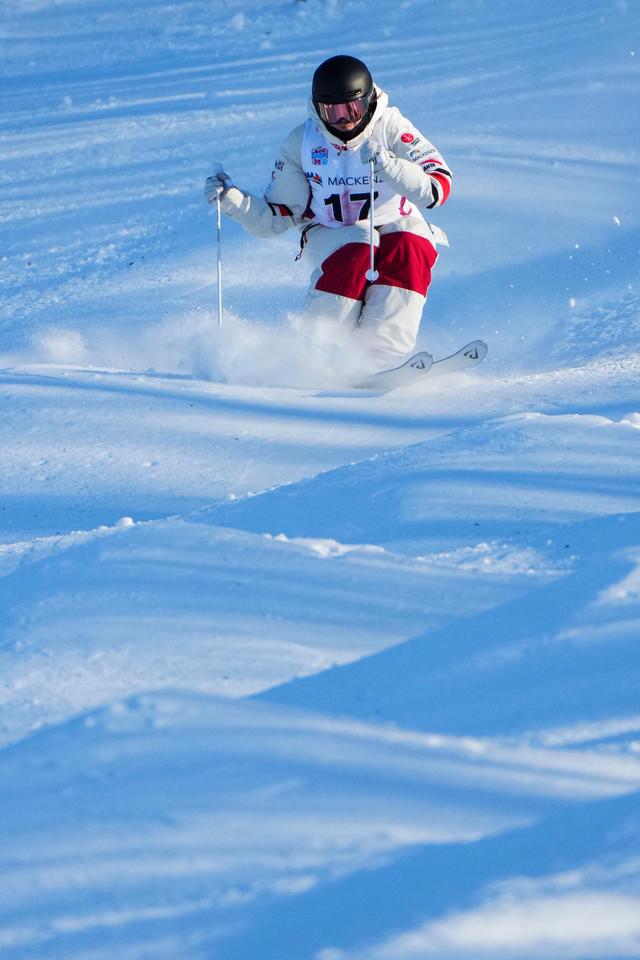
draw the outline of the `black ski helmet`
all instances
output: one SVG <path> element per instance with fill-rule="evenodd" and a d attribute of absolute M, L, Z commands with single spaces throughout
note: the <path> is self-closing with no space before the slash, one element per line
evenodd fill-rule
<path fill-rule="evenodd" d="M 321 103 L 343 103 L 364 97 L 371 99 L 374 92 L 373 80 L 370 71 L 362 61 L 354 57 L 346 55 L 337 55 L 326 60 L 317 68 L 313 76 L 312 87 L 312 97 L 314 104 Z"/>

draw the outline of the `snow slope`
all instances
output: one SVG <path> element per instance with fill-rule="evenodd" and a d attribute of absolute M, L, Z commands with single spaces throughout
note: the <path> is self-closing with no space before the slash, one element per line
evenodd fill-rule
<path fill-rule="evenodd" d="M 228 3 L 17 0 L 2 12 L 0 404 L 0 953 L 9 960 L 283 960 L 539 960 L 640 957 L 640 330 L 638 195 L 640 10 L 627 0 L 513 6 L 501 0 L 446 0 L 436 7 L 351 0 L 232 0 Z M 329 329 L 306 330 L 298 317 L 308 271 L 292 237 L 257 243 L 224 223 L 225 323 L 215 328 L 215 233 L 200 191 L 212 159 L 222 159 L 239 184 L 261 191 L 280 142 L 304 111 L 311 72 L 324 57 L 345 50 L 365 58 L 394 101 L 442 148 L 456 175 L 456 191 L 437 219 L 450 236 L 425 310 L 420 345 L 439 355 L 478 335 L 490 342 L 489 359 L 477 370 L 385 396 L 348 389 L 349 344 Z"/>

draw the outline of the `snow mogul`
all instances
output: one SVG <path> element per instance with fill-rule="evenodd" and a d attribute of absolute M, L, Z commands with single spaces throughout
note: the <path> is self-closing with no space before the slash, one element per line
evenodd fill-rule
<path fill-rule="evenodd" d="M 206 181 L 205 197 L 211 203 L 220 195 L 223 212 L 253 235 L 266 238 L 294 227 L 300 232 L 300 249 L 314 266 L 304 310 L 309 319 L 328 317 L 358 329 L 362 344 L 375 370 L 395 364 L 414 348 L 439 244 L 448 242 L 442 230 L 427 221 L 422 212 L 441 206 L 449 196 L 452 174 L 437 148 L 396 108 L 389 105 L 387 94 L 374 83 L 368 67 L 355 57 L 340 54 L 324 61 L 314 72 L 307 120 L 290 132 L 276 160 L 269 185 L 261 198 L 238 189 L 221 164 Z M 373 224 L 369 223 L 370 202 L 373 194 Z M 376 271 L 368 270 L 373 255 Z"/>

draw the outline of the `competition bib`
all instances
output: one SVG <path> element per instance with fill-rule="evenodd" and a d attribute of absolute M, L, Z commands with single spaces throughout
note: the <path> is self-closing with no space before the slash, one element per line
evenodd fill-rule
<path fill-rule="evenodd" d="M 340 227 L 368 220 L 370 208 L 370 166 L 360 161 L 359 148 L 350 152 L 340 140 L 328 140 L 310 117 L 306 123 L 301 152 L 301 163 L 311 188 L 312 197 L 310 206 L 317 222 L 329 227 Z M 374 179 L 375 224 L 381 225 L 395 220 L 409 212 L 404 208 L 404 198 L 378 176 Z"/>

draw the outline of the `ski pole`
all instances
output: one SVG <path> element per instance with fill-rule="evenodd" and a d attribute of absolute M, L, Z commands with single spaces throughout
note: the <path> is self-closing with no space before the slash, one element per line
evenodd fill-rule
<path fill-rule="evenodd" d="M 365 274 L 366 278 L 369 282 L 374 282 L 380 276 L 374 266 L 375 247 L 374 238 L 374 210 L 375 186 L 374 157 L 369 161 L 370 167 L 370 202 L 369 215 L 370 267 Z"/>
<path fill-rule="evenodd" d="M 217 284 L 218 306 L 218 326 L 222 328 L 223 318 L 222 281 L 222 255 L 221 232 L 221 190 L 217 192 L 216 201 L 217 225 Z"/>

